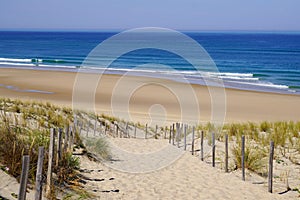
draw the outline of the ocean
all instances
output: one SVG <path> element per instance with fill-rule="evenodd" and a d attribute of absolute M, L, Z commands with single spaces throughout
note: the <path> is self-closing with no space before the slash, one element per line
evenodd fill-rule
<path fill-rule="evenodd" d="M 249 90 L 290 94 L 300 94 L 300 33 L 256 33 L 252 32 L 248 33 L 230 32 L 183 32 L 203 46 L 215 63 L 219 72 L 210 75 L 223 80 L 225 87 L 245 90 Z M 77 71 L 88 54 L 93 49 L 101 42 L 118 33 L 116 32 L 31 32 L 9 31 L 0 31 L 0 67 L 58 70 Z M 192 65 L 181 57 L 169 52 L 156 49 L 140 49 L 125 54 L 121 56 L 110 65 L 106 73 L 111 73 L 122 74 L 134 69 L 135 66 L 152 63 L 151 69 L 140 69 L 135 71 L 135 75 L 165 78 L 176 77 L 176 73 L 182 74 L 193 83 L 203 84 L 199 72 L 196 72 Z M 161 69 L 161 65 L 173 66 L 171 67 L 177 71 L 166 71 Z M 102 67 L 100 63 L 99 70 Z"/>

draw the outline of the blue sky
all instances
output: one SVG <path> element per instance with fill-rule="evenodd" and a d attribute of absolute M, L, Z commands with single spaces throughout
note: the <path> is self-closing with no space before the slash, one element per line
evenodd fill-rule
<path fill-rule="evenodd" d="M 249 1 L 235 0 L 129 0 L 0 0 L 0 29 L 65 29 L 88 30 L 95 29 L 100 30 L 125 29 L 149 26 L 162 27 L 180 30 L 244 30 L 275 31 L 300 31 L 300 0 L 253 0 Z"/>

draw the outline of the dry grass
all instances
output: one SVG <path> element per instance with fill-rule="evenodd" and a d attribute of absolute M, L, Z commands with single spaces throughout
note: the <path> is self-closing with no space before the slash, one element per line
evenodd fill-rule
<path fill-rule="evenodd" d="M 250 142 L 246 142 L 245 147 L 245 168 L 252 171 L 262 174 L 266 174 L 266 171 L 267 159 L 268 154 L 267 150 Z M 233 146 L 232 151 L 233 157 L 237 168 L 241 168 L 241 140 L 238 140 L 236 144 Z"/>
<path fill-rule="evenodd" d="M 289 147 L 290 148 L 298 148 L 299 139 L 300 133 L 300 122 L 292 122 L 294 121 L 286 122 L 271 122 L 263 121 L 265 122 L 257 123 L 248 122 L 246 123 L 235 123 L 225 124 L 221 130 L 210 123 L 203 125 L 198 126 L 196 130 L 203 130 L 209 133 L 214 132 L 217 134 L 217 138 L 223 138 L 224 134 L 227 133 L 232 141 L 238 138 L 239 138 L 243 135 L 247 136 L 251 140 L 262 146 L 268 146 L 271 139 L 273 142 L 274 140 L 275 146 L 285 148 Z M 208 136 L 211 134 L 207 134 Z"/>
<path fill-rule="evenodd" d="M 88 113 L 76 110 L 75 112 L 70 108 L 56 106 L 50 103 L 45 103 L 33 101 L 23 101 L 4 98 L 0 98 L 0 152 L 1 168 L 18 179 L 20 178 L 21 168 L 22 164 L 21 161 L 23 155 L 30 155 L 30 162 L 29 183 L 33 184 L 35 180 L 36 166 L 38 155 L 38 146 L 45 146 L 45 151 L 43 172 L 43 176 L 46 177 L 46 172 L 48 160 L 47 150 L 49 146 L 49 132 L 50 128 L 62 128 L 72 123 L 74 119 L 74 114 L 82 123 L 87 124 L 91 119 L 103 123 L 113 124 L 115 121 L 119 122 L 121 121 L 117 118 L 105 115 L 97 115 L 92 113 Z M 60 186 L 65 185 L 70 185 L 73 192 L 78 190 L 72 186 L 79 185 L 76 169 L 78 169 L 80 164 L 79 159 L 75 157 L 70 153 L 65 153 L 60 163 L 60 168 L 54 168 L 54 173 L 56 173 L 55 184 L 52 188 L 57 190 L 61 190 Z M 110 159 L 109 147 L 103 139 L 91 141 L 89 147 L 103 159 Z M 77 131 L 75 134 L 75 146 L 84 147 L 82 140 Z M 88 196 L 85 191 L 79 190 L 83 199 Z M 54 191 L 51 193 L 55 196 L 56 192 Z"/>
<path fill-rule="evenodd" d="M 49 147 L 49 128 L 59 128 L 72 123 L 73 117 L 73 113 L 71 109 L 67 108 L 60 108 L 49 103 L 31 102 L 22 102 L 18 100 L 4 99 L 0 99 L 0 154 L 1 166 L 6 169 L 6 172 L 19 179 L 21 171 L 22 163 L 21 163 L 23 155 L 30 155 L 29 183 L 33 184 L 35 180 L 36 169 L 36 165 L 38 157 L 38 150 L 39 146 L 44 146 L 45 150 L 43 172 L 43 176 L 46 177 L 46 172 L 48 160 L 48 155 L 47 150 Z M 79 166 L 79 160 L 70 153 L 66 153 L 60 162 L 61 166 L 59 169 L 54 168 L 54 172 L 57 173 L 57 180 L 54 182 L 59 184 L 66 183 L 71 184 L 76 177 L 76 170 Z M 74 139 L 81 145 L 81 140 L 77 132 Z M 51 187 L 56 189 L 57 186 Z M 55 194 L 55 190 L 51 193 Z"/>
<path fill-rule="evenodd" d="M 0 156 L 2 164 L 9 168 L 9 173 L 15 177 L 19 178 L 22 164 L 21 161 L 23 155 L 30 155 L 31 163 L 36 163 L 38 156 L 38 147 L 43 146 L 47 147 L 50 139 L 46 136 L 49 134 L 47 131 L 31 130 L 21 126 L 19 124 L 11 125 L 11 119 L 5 115 L 1 113 L 0 134 Z M 32 164 L 29 176 L 33 182 L 35 175 L 34 170 L 35 166 Z"/>
<path fill-rule="evenodd" d="M 231 145 L 232 158 L 235 166 L 232 167 L 233 170 L 241 167 L 241 138 L 243 134 L 246 138 L 245 151 L 245 167 L 250 170 L 261 175 L 266 175 L 268 163 L 267 162 L 269 154 L 269 149 L 270 141 L 274 141 L 275 147 L 275 151 L 274 160 L 287 160 L 296 165 L 300 165 L 300 122 L 295 122 L 291 121 L 287 122 L 266 122 L 254 123 L 250 122 L 244 123 L 235 123 L 225 124 L 222 129 L 219 128 L 209 123 L 197 127 L 197 130 L 205 130 L 205 137 L 210 145 L 211 135 L 211 131 L 221 130 L 216 133 L 216 138 L 223 142 L 224 135 L 228 134 Z"/>
<path fill-rule="evenodd" d="M 100 160 L 107 160 L 111 159 L 111 154 L 109 148 L 109 146 L 105 138 L 100 138 L 96 139 L 92 138 L 87 138 L 85 142 L 85 146 L 86 148 L 89 152 L 93 152 L 99 159 Z"/>

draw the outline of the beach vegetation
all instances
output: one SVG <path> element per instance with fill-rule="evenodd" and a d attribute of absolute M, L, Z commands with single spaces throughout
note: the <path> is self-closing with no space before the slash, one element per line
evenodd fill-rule
<path fill-rule="evenodd" d="M 272 127 L 270 122 L 265 121 L 261 123 L 260 126 L 260 130 L 263 132 L 269 132 L 271 130 L 271 126 Z"/>
<path fill-rule="evenodd" d="M 74 170 L 78 170 L 80 166 L 80 162 L 79 158 L 72 155 L 72 153 L 68 152 L 64 154 L 62 159 L 60 163 L 61 166 L 64 166 L 59 169 L 58 170 L 58 182 L 61 184 L 67 182 L 65 183 L 70 183 L 78 179 L 77 176 L 77 172 Z"/>
<path fill-rule="evenodd" d="M 118 118 L 104 114 L 101 114 L 100 117 L 107 120 L 111 123 L 114 123 L 116 121 L 120 121 Z"/>
<path fill-rule="evenodd" d="M 0 166 L 8 173 L 17 178 L 20 178 L 22 155 L 30 155 L 31 162 L 29 176 L 31 184 L 35 179 L 35 175 L 38 147 L 43 145 L 47 150 L 49 146 L 49 128 L 62 128 L 73 123 L 75 114 L 79 122 L 83 123 L 85 127 L 94 128 L 94 119 L 106 126 L 108 128 L 123 121 L 119 118 L 103 114 L 99 115 L 80 111 L 74 111 L 70 108 L 66 107 L 59 107 L 47 102 L 48 103 L 29 101 L 24 101 L 8 99 L 0 99 Z M 255 122 L 235 123 L 228 123 L 224 125 L 222 129 L 218 126 L 212 123 L 203 123 L 196 127 L 196 133 L 199 139 L 201 131 L 204 131 L 204 136 L 211 146 L 211 133 L 215 133 L 216 140 L 223 142 L 225 133 L 228 134 L 231 148 L 230 154 L 231 163 L 234 162 L 234 169 L 241 167 L 241 136 L 245 135 L 246 139 L 245 150 L 245 168 L 265 176 L 266 170 L 270 141 L 274 141 L 275 145 L 275 160 L 281 163 L 287 158 L 293 163 L 299 163 L 299 158 L 296 156 L 291 156 L 288 152 L 296 152 L 300 153 L 300 122 L 288 121 L 290 122 L 271 122 L 265 121 L 259 123 Z M 88 153 L 92 153 L 100 160 L 110 160 L 112 157 L 110 150 L 109 144 L 105 138 L 88 138 L 82 139 L 79 134 L 78 130 L 75 130 L 75 146 L 85 149 Z M 75 185 L 78 183 L 77 170 L 80 164 L 79 159 L 70 153 L 63 154 L 62 167 L 53 171 L 57 174 L 55 183 L 71 185 Z M 160 134 L 164 132 L 164 128 L 159 127 L 158 132 L 154 137 L 159 139 Z M 136 123 L 137 128 L 145 130 L 145 125 L 140 123 Z M 46 163 L 49 156 L 45 155 L 44 171 L 47 169 Z M 123 119 L 124 124 L 134 125 L 134 122 L 125 122 Z M 148 127 L 148 130 L 154 133 L 156 129 Z M 85 194 L 83 191 L 82 195 L 84 198 Z M 45 176 L 46 171 L 42 172 Z"/>
<path fill-rule="evenodd" d="M 216 134 L 216 140 L 224 142 L 224 135 L 228 134 L 229 138 L 231 153 L 230 157 L 234 162 L 233 170 L 241 167 L 241 137 L 243 134 L 246 138 L 245 151 L 245 164 L 247 169 L 263 176 L 265 176 L 267 171 L 267 163 L 269 152 L 270 142 L 273 141 L 275 145 L 274 158 L 276 160 L 283 160 L 288 159 L 292 163 L 299 164 L 300 142 L 300 122 L 288 121 L 270 122 L 264 121 L 259 123 L 257 122 L 229 123 L 224 124 L 222 131 Z M 211 144 L 211 132 L 208 130 L 214 130 L 212 124 L 208 123 L 206 124 L 201 124 L 195 129 L 200 131 L 198 132 L 204 131 L 204 136 L 210 146 Z M 222 150 L 220 150 L 222 154 Z"/>
<path fill-rule="evenodd" d="M 26 101 L 14 100 L 6 98 L 0 98 L 0 167 L 6 170 L 4 171 L 19 180 L 21 171 L 23 155 L 30 155 L 29 183 L 34 185 L 36 170 L 36 165 L 38 157 L 38 150 L 39 146 L 44 146 L 45 150 L 43 172 L 45 178 L 48 160 L 48 155 L 50 128 L 62 128 L 72 123 L 74 115 L 74 113 L 71 108 L 65 107 L 59 107 L 47 102 L 47 103 L 32 101 Z M 80 163 L 79 158 L 72 155 L 69 151 L 68 153 L 64 153 L 62 158 L 60 161 L 60 167 L 53 169 L 56 174 L 54 184 L 51 188 L 53 189 L 52 193 L 55 197 L 57 193 L 53 190 L 58 190 L 61 185 L 74 186 L 79 184 L 77 173 Z M 96 152 L 104 159 L 109 159 L 110 157 L 109 148 L 106 142 L 101 140 L 96 140 L 94 147 Z M 74 145 L 80 148 L 85 148 L 77 129 L 75 132 L 75 143 Z M 90 121 L 89 113 L 76 111 L 76 116 L 81 117 L 80 122 Z M 83 199 L 87 195 L 84 191 L 81 191 L 79 196 Z M 116 120 L 117 118 L 105 116 L 111 120 Z M 97 115 L 91 115 L 99 120 Z M 73 192 L 76 188 L 72 188 Z M 105 117 L 103 121 L 107 120 Z"/>
<path fill-rule="evenodd" d="M 246 142 L 245 147 L 245 168 L 247 168 L 249 170 L 256 172 L 260 172 L 262 173 L 261 169 L 265 169 L 264 166 L 266 166 L 267 156 L 267 152 L 262 148 L 256 145 L 251 144 L 251 142 Z M 241 140 L 237 140 L 237 143 L 233 146 L 232 150 L 233 158 L 234 156 L 234 161 L 236 165 L 237 168 L 241 168 L 241 145 Z"/>
<path fill-rule="evenodd" d="M 37 150 L 39 146 L 48 146 L 49 140 L 47 136 L 49 133 L 45 130 L 39 131 L 41 130 L 33 130 L 27 129 L 21 125 L 17 122 L 13 123 L 12 122 L 10 117 L 4 114 L 1 115 L 0 132 L 0 152 L 1 163 L 8 167 L 10 174 L 16 177 L 19 177 L 21 171 L 21 167 L 22 163 L 21 163 L 23 155 L 30 155 L 30 159 L 32 163 L 36 163 L 38 157 Z M 30 177 L 34 180 L 34 173 L 32 173 Z"/>
<path fill-rule="evenodd" d="M 99 160 L 110 160 L 111 158 L 111 154 L 109 146 L 109 144 L 105 138 L 91 139 L 93 138 L 88 138 L 84 141 L 83 142 L 88 152 L 92 152 L 96 154 L 97 158 L 99 158 Z"/>

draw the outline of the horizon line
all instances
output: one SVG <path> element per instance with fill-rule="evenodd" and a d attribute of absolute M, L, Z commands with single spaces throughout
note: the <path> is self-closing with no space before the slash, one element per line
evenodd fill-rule
<path fill-rule="evenodd" d="M 1 33 L 2 32 L 6 31 L 27 32 L 121 32 L 126 30 L 130 30 L 132 28 L 126 29 L 77 29 L 73 29 L 53 28 L 0 28 Z M 172 29 L 181 32 L 205 32 L 210 33 L 208 32 L 217 33 L 300 33 L 300 30 L 253 30 L 233 29 L 227 29 L 229 30 L 221 29 Z"/>

